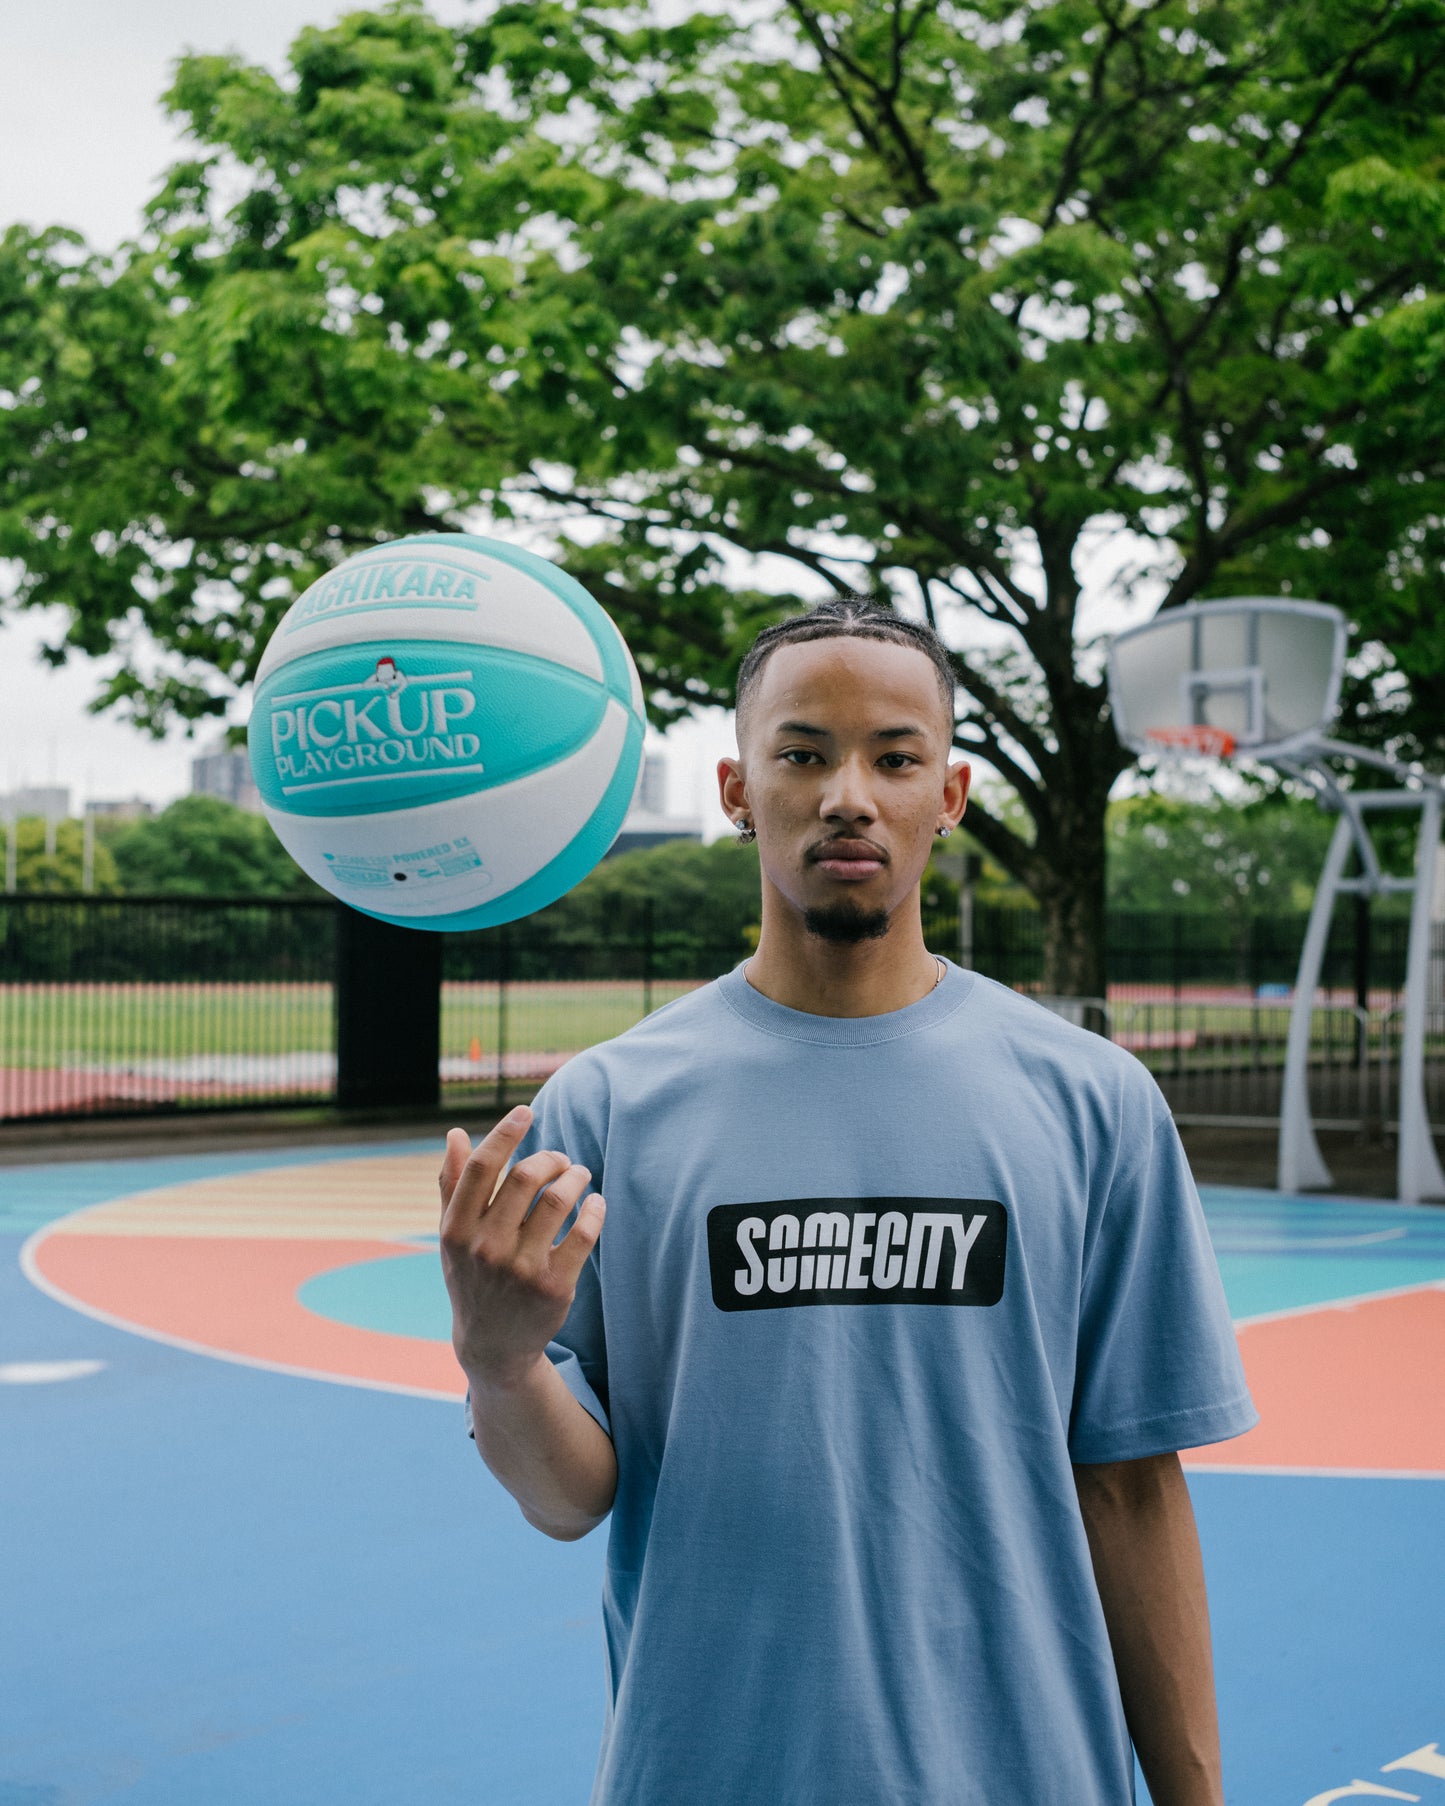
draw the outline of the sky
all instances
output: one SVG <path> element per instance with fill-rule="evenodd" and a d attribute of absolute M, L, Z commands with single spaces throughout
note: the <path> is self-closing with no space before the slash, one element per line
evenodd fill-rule
<path fill-rule="evenodd" d="M 0 53 L 5 71 L 4 105 L 0 109 L 0 229 L 13 223 L 73 226 L 97 247 L 111 248 L 137 231 L 142 206 L 182 144 L 158 103 L 175 58 L 185 50 L 236 52 L 277 67 L 301 26 L 327 23 L 348 8 L 321 0 L 228 0 L 49 0 L 35 7 L 8 0 L 0 8 Z M 82 658 L 55 672 L 37 661 L 38 647 L 60 637 L 60 613 L 0 619 L 0 792 L 28 785 L 67 785 L 76 811 L 88 800 L 139 796 L 159 806 L 188 791 L 190 759 L 217 733 L 214 724 L 202 725 L 194 741 L 178 731 L 158 743 L 114 716 L 87 713 L 102 671 Z M 713 709 L 673 729 L 667 738 L 670 811 L 700 818 L 710 839 L 729 826 L 716 803 L 715 761 L 733 748 L 730 717 Z M 466 0 L 431 0 L 440 17 L 464 17 Z"/>
<path fill-rule="evenodd" d="M 142 206 L 182 143 L 158 104 L 174 60 L 185 50 L 236 52 L 280 67 L 288 44 L 304 24 L 325 24 L 347 8 L 320 0 L 228 0 L 49 0 L 37 7 L 6 0 L 0 12 L 0 47 L 6 79 L 0 118 L 0 228 L 13 223 L 73 226 L 97 247 L 111 248 L 138 230 Z M 77 811 L 85 801 L 138 796 L 160 806 L 189 789 L 189 760 L 217 733 L 214 724 L 202 725 L 194 741 L 178 730 L 158 743 L 113 715 L 98 717 L 86 711 L 103 673 L 81 657 L 57 672 L 37 662 L 37 648 L 60 637 L 59 611 L 0 618 L 0 791 L 42 783 L 68 786 Z M 729 716 L 716 709 L 674 728 L 667 737 L 670 811 L 702 818 L 709 839 L 728 827 L 716 803 L 715 762 L 733 748 Z M 1116 628 L 1149 613 L 1149 606 L 1123 611 L 1109 602 L 1108 568 L 1128 549 L 1100 547 L 1093 601 L 1079 624 L 1086 633 Z M 467 0 L 431 0 L 442 17 L 464 17 Z"/>

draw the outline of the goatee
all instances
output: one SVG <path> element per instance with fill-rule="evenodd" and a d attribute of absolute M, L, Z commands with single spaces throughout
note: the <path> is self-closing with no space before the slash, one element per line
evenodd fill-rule
<path fill-rule="evenodd" d="M 810 908 L 804 912 L 804 925 L 809 933 L 830 942 L 850 944 L 885 937 L 890 925 L 889 911 L 880 908 L 867 911 L 852 903 L 838 903 L 824 907 Z"/>

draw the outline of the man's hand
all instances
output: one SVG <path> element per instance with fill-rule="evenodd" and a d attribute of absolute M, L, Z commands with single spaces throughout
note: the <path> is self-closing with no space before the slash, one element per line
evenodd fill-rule
<path fill-rule="evenodd" d="M 567 1236 L 554 1246 L 556 1232 L 585 1189 L 590 1175 L 557 1152 L 540 1152 L 506 1169 L 531 1120 L 531 1112 L 521 1107 L 508 1115 L 473 1152 L 465 1130 L 449 1131 L 441 1174 L 441 1259 L 453 1310 L 453 1344 L 469 1383 L 474 1433 L 479 1453 L 498 1480 L 513 1494 L 529 1523 L 565 1541 L 584 1535 L 605 1517 L 616 1493 L 617 1465 L 611 1437 L 574 1395 L 544 1352 L 567 1316 L 583 1266 L 600 1233 L 605 1208 L 600 1197 L 588 1198 Z"/>
<path fill-rule="evenodd" d="M 472 1151 L 465 1130 L 450 1130 L 439 1181 L 441 1194 L 440 1250 L 444 1275 L 453 1308 L 453 1345 L 461 1366 L 476 1390 L 511 1388 L 533 1371 L 568 1314 L 581 1270 L 601 1231 L 606 1206 L 598 1195 L 587 1199 L 568 1234 L 554 1246 L 558 1230 L 590 1182 L 589 1172 L 555 1151 L 536 1152 L 507 1171 L 507 1163 L 530 1125 L 531 1111 L 516 1108 Z"/>

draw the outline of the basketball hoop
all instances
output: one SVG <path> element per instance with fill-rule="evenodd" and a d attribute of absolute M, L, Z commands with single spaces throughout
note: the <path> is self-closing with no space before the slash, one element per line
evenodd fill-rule
<path fill-rule="evenodd" d="M 1229 758 L 1236 749 L 1236 738 L 1224 729 L 1208 725 L 1169 726 L 1145 729 L 1145 740 L 1162 749 L 1195 753 L 1205 757 Z"/>

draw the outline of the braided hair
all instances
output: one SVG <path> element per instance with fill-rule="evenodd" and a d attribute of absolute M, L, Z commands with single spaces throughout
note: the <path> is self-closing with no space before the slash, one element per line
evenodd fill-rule
<path fill-rule="evenodd" d="M 761 630 L 741 663 L 736 684 L 736 708 L 739 719 L 739 734 L 752 690 L 766 661 L 779 646 L 830 638 L 853 638 L 877 640 L 908 646 L 925 653 L 935 667 L 941 694 L 951 722 L 954 718 L 957 679 L 947 648 L 930 626 L 909 620 L 858 595 L 845 595 L 817 604 L 812 609 Z"/>

